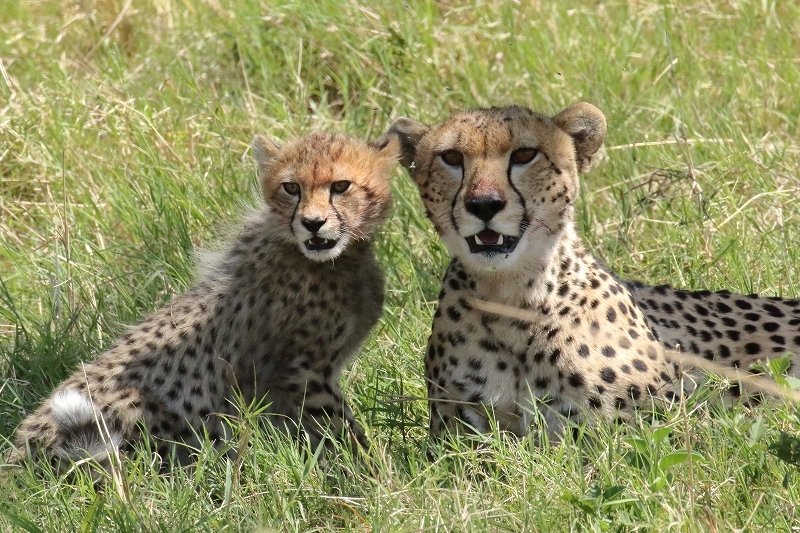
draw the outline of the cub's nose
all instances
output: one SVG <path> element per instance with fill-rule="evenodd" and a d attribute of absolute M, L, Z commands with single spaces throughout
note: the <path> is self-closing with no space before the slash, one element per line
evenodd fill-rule
<path fill-rule="evenodd" d="M 318 217 L 312 219 L 303 217 L 301 220 L 301 224 L 310 232 L 315 233 L 324 225 L 327 219 L 323 219 Z"/>
<path fill-rule="evenodd" d="M 501 199 L 495 195 L 487 195 L 485 196 L 479 196 L 468 198 L 465 202 L 467 211 L 485 222 L 490 220 L 505 207 L 506 201 Z"/>

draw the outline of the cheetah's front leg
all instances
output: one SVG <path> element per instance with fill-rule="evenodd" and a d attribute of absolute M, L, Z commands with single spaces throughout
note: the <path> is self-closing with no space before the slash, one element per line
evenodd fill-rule
<path fill-rule="evenodd" d="M 478 403 L 473 403 L 453 398 L 444 398 L 429 390 L 429 409 L 430 413 L 429 428 L 429 436 L 435 441 L 441 440 L 442 435 L 450 432 L 455 434 L 464 433 L 472 433 L 476 434 L 485 433 L 489 430 L 489 423 L 485 405 Z"/>
<path fill-rule="evenodd" d="M 337 382 L 322 382 L 309 379 L 302 407 L 301 424 L 309 436 L 312 448 L 316 448 L 327 434 L 356 442 L 362 447 L 367 447 L 367 442 L 363 430 L 360 425 L 355 419 L 349 406 L 343 398 L 341 388 Z"/>

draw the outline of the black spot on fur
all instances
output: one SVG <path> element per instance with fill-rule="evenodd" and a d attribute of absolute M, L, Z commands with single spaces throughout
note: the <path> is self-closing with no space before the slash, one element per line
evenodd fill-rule
<path fill-rule="evenodd" d="M 616 381 L 617 377 L 616 373 L 613 369 L 609 367 L 604 367 L 600 372 L 600 376 L 603 381 L 607 383 L 612 384 Z"/>
<path fill-rule="evenodd" d="M 462 316 L 461 312 L 456 309 L 456 308 L 451 306 L 447 308 L 447 313 L 451 320 L 455 322 L 457 322 L 461 320 Z"/>
<path fill-rule="evenodd" d="M 568 383 L 573 387 L 576 388 L 584 387 L 585 381 L 582 375 L 578 373 L 572 373 L 567 379 Z"/>
<path fill-rule="evenodd" d="M 500 349 L 500 347 L 489 339 L 482 339 L 478 342 L 480 347 L 488 352 L 497 353 Z"/>
<path fill-rule="evenodd" d="M 717 302 L 716 307 L 719 312 L 724 313 L 730 313 L 732 310 L 732 308 L 726 304 L 722 302 Z"/>
<path fill-rule="evenodd" d="M 657 360 L 658 356 L 658 353 L 654 346 L 648 346 L 646 351 L 647 357 L 651 360 Z"/>
<path fill-rule="evenodd" d="M 747 353 L 751 355 L 755 355 L 761 352 L 761 347 L 758 343 L 752 342 L 748 343 L 746 343 L 744 347 L 746 352 Z"/>
<path fill-rule="evenodd" d="M 639 399 L 641 395 L 641 391 L 639 387 L 637 385 L 633 384 L 629 386 L 629 394 L 631 398 L 635 401 Z"/>
<path fill-rule="evenodd" d="M 764 304 L 762 307 L 770 316 L 778 318 L 784 317 L 785 315 L 779 308 L 771 304 Z"/>
<path fill-rule="evenodd" d="M 771 341 L 777 344 L 781 345 L 785 345 L 786 343 L 785 337 L 784 337 L 780 335 L 773 335 L 769 337 Z"/>

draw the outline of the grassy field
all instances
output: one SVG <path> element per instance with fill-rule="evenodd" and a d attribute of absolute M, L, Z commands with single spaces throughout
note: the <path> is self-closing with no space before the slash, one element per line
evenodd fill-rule
<path fill-rule="evenodd" d="M 321 129 L 375 139 L 400 114 L 433 123 L 467 107 L 518 103 L 550 114 L 583 99 L 604 110 L 609 122 L 605 161 L 585 177 L 578 223 L 592 250 L 620 275 L 654 283 L 791 297 L 800 295 L 800 96 L 800 8 L 795 2 L 732 0 L 514 2 L 282 0 L 227 1 L 3 0 L 0 20 L 0 453 L 4 454 L 17 423 L 81 360 L 94 356 L 131 323 L 192 283 L 195 252 L 213 246 L 257 195 L 248 142 L 259 131 L 283 140 Z M 422 356 L 447 255 L 434 236 L 408 177 L 398 169 L 394 178 L 395 210 L 380 239 L 379 254 L 389 282 L 384 317 L 345 378 L 345 391 L 374 444 L 367 457 L 356 460 L 346 453 L 318 462 L 245 416 L 239 439 L 249 441 L 238 464 L 204 449 L 195 469 L 160 475 L 147 451 L 125 460 L 115 479 L 96 488 L 85 478 L 0 470 L 0 531 L 442 531 L 800 531 L 800 473 L 790 457 L 774 455 L 783 432 L 787 443 L 800 434 L 800 410 L 774 401 L 755 409 L 709 407 L 713 389 L 671 413 L 658 426 L 602 427 L 585 438 L 552 449 L 498 435 L 486 435 L 479 447 L 465 440 L 448 442 L 435 461 L 428 461 Z"/>

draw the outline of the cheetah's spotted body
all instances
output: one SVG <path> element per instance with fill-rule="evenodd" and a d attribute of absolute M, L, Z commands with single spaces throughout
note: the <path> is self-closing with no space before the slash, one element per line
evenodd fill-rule
<path fill-rule="evenodd" d="M 573 205 L 579 190 L 578 173 L 587 171 L 605 135 L 606 121 L 601 112 L 589 104 L 574 104 L 552 118 L 518 107 L 484 109 L 461 113 L 432 128 L 401 117 L 387 133 L 401 138 L 401 160 L 418 186 L 429 218 L 453 257 L 445 275 L 425 359 L 431 417 L 431 436 L 439 436 L 445 428 L 466 425 L 478 431 L 488 431 L 490 414 L 501 428 L 525 435 L 537 410 L 545 418 L 550 436 L 557 439 L 566 420 L 582 419 L 587 413 L 607 419 L 627 416 L 634 405 L 651 406 L 654 398 L 673 398 L 678 387 L 677 369 L 668 359 L 664 348 L 680 343 L 681 348 L 747 368 L 756 358 L 798 347 L 797 301 L 776 302 L 647 286 L 619 281 L 586 250 L 575 230 Z M 478 299 L 532 312 L 535 319 L 515 319 L 479 310 Z M 762 330 L 765 338 L 754 341 L 745 339 L 747 323 Z M 759 319 L 734 313 L 749 305 L 764 310 Z"/>
<path fill-rule="evenodd" d="M 645 315 L 652 329 L 666 348 L 675 348 L 734 367 L 747 368 L 754 360 L 778 357 L 788 352 L 800 353 L 800 299 L 765 298 L 754 295 L 741 295 L 728 292 L 694 291 L 679 290 L 666 285 L 650 286 L 635 282 L 625 282 L 636 303 Z M 796 374 L 797 362 L 792 360 L 789 373 Z M 740 392 L 735 384 L 729 391 L 735 395 Z"/>
<path fill-rule="evenodd" d="M 227 249 L 211 261 L 197 284 L 129 330 L 113 347 L 74 373 L 19 427 L 13 460 L 41 451 L 51 459 L 92 457 L 105 462 L 110 452 L 138 439 L 143 425 L 162 447 L 173 441 L 195 443 L 194 435 L 205 429 L 213 440 L 226 431 L 222 415 L 236 415 L 234 395 L 240 393 L 246 402 L 263 401 L 272 422 L 289 431 L 300 423 L 316 443 L 326 428 L 336 433 L 348 429 L 358 435 L 359 429 L 343 399 L 339 384 L 340 372 L 380 316 L 384 294 L 382 273 L 374 258 L 371 239 L 386 216 L 391 198 L 388 171 L 397 159 L 397 143 L 373 147 L 347 137 L 315 134 L 281 148 L 259 135 L 253 144 L 266 205 L 246 218 L 244 226 Z M 186 447 L 177 448 L 177 457 L 186 462 Z"/>

